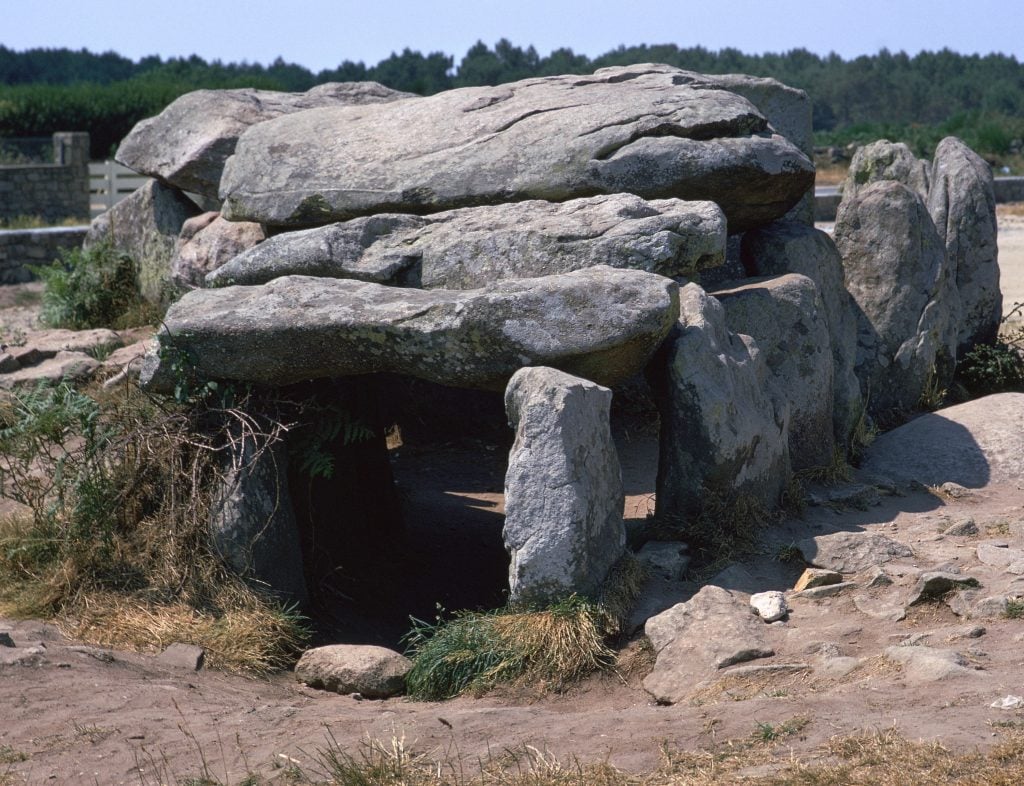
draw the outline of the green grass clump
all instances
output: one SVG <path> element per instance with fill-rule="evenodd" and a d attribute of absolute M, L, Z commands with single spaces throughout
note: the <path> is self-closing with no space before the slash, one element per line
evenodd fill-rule
<path fill-rule="evenodd" d="M 993 343 L 976 345 L 958 359 L 955 381 L 959 398 L 965 399 L 1003 392 L 1024 391 L 1024 327 L 1020 327 L 1019 320 L 1024 312 L 1024 303 L 1015 303 L 1008 313 L 1003 317 L 998 337 Z"/>
<path fill-rule="evenodd" d="M 44 325 L 79 330 L 101 327 L 120 329 L 153 322 L 159 315 L 140 299 L 136 285 L 134 263 L 128 255 L 116 249 L 108 242 L 102 242 L 85 249 L 62 250 L 60 259 L 47 266 L 31 266 L 31 271 L 44 281 L 45 287 L 39 319 Z"/>
<path fill-rule="evenodd" d="M 593 671 L 609 667 L 615 656 L 605 643 L 606 634 L 614 627 L 602 606 L 573 595 L 546 608 L 535 610 L 505 609 L 487 612 L 460 612 L 449 620 L 432 623 L 416 620 L 407 640 L 413 666 L 407 677 L 407 691 L 412 698 L 423 700 L 444 700 L 466 692 L 482 693 L 502 683 L 517 683 L 559 688 Z"/>
<path fill-rule="evenodd" d="M 804 717 L 795 717 L 778 724 L 773 724 L 765 722 L 757 722 L 752 737 L 764 743 L 770 743 L 789 736 L 796 734 L 808 725 L 810 720 Z"/>

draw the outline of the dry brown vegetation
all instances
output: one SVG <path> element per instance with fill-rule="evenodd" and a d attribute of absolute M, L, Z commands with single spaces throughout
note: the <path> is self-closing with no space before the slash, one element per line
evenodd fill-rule
<path fill-rule="evenodd" d="M 328 733 L 327 743 L 302 762 L 285 756 L 276 765 L 280 771 L 270 780 L 254 773 L 241 780 L 221 781 L 207 764 L 203 750 L 196 748 L 196 774 L 188 778 L 171 772 L 158 755 L 150 755 L 139 767 L 139 784 L 180 783 L 226 786 L 230 783 L 256 786 L 273 781 L 300 784 L 343 784 L 347 786 L 622 786 L 711 786 L 736 782 L 761 786 L 905 786 L 909 784 L 942 784 L 950 786 L 1015 786 L 1024 780 L 1024 729 L 1012 721 L 995 728 L 1001 739 L 988 751 L 954 751 L 937 742 L 909 740 L 893 728 L 837 737 L 807 753 L 795 754 L 793 746 L 813 720 L 798 716 L 776 724 L 755 723 L 748 738 L 714 741 L 714 723 L 704 730 L 713 742 L 702 750 L 682 751 L 663 744 L 661 766 L 649 773 L 628 773 L 605 763 L 585 764 L 575 759 L 561 760 L 534 746 L 492 752 L 484 759 L 468 764 L 453 745 L 433 752 L 416 751 L 401 735 L 387 740 L 367 739 L 356 752 L 345 752 Z M 0 784 L 17 783 L 13 778 L 0 775 Z"/>
<path fill-rule="evenodd" d="M 849 166 L 848 162 L 844 162 L 836 164 L 825 162 L 819 159 L 815 161 L 816 170 L 815 181 L 815 186 L 834 186 L 840 184 L 845 180 Z"/>
<path fill-rule="evenodd" d="M 1024 202 L 1007 203 L 997 204 L 996 209 L 997 219 L 1016 218 L 1024 218 Z"/>
<path fill-rule="evenodd" d="M 265 441 L 273 438 L 240 409 L 223 406 L 179 407 L 151 400 L 131 385 L 114 392 L 92 389 L 85 393 L 63 386 L 7 396 L 0 405 L 0 492 L 22 505 L 21 512 L 0 519 L 0 615 L 54 619 L 68 635 L 101 644 L 143 651 L 155 651 L 177 640 L 207 648 L 211 666 L 236 671 L 262 672 L 290 665 L 305 633 L 300 619 L 232 574 L 212 550 L 208 538 L 208 513 L 213 491 L 230 462 L 232 433 Z"/>

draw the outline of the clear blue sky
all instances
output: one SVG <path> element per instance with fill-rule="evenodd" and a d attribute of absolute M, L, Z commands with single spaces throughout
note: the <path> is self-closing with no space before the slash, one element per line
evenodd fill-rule
<path fill-rule="evenodd" d="M 541 55 L 563 46 L 593 57 L 621 44 L 674 43 L 682 47 L 701 45 L 714 50 L 730 46 L 748 53 L 781 52 L 800 46 L 824 55 L 833 50 L 845 58 L 874 53 L 883 47 L 912 54 L 947 47 L 961 53 L 1004 52 L 1024 62 L 1024 11 L 1019 0 L 798 0 L 449 0 L 441 3 L 424 0 L 157 0 L 0 0 L 4 12 L 0 33 L 0 44 L 19 51 L 35 47 L 86 48 L 96 52 L 113 50 L 133 59 L 153 53 L 166 57 L 197 54 L 209 60 L 271 62 L 277 55 L 315 70 L 332 67 L 347 59 L 372 65 L 405 46 L 423 52 L 442 51 L 459 59 L 477 39 L 491 45 L 503 36 L 520 46 L 534 45 Z"/>

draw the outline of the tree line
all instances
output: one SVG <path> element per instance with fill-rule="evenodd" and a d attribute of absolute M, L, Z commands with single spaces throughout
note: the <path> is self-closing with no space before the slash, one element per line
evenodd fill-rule
<path fill-rule="evenodd" d="M 182 93 L 201 88 L 255 87 L 298 92 L 328 81 L 377 81 L 395 89 L 426 95 L 457 87 L 499 84 L 524 78 L 564 73 L 584 74 L 603 67 L 655 61 L 704 73 L 742 73 L 771 77 L 807 91 L 813 101 L 816 138 L 826 145 L 884 137 L 910 142 L 920 155 L 928 155 L 941 135 L 955 133 L 993 160 L 1020 152 L 1024 128 L 1024 67 L 1013 55 L 962 55 L 946 49 L 912 55 L 882 50 L 874 55 L 845 60 L 834 53 L 823 56 L 798 48 L 785 53 L 748 55 L 731 48 L 714 51 L 701 47 L 681 48 L 672 44 L 620 47 L 594 58 L 563 48 L 541 57 L 532 46 L 521 48 L 503 38 L 492 47 L 478 41 L 459 61 L 442 52 L 423 53 L 406 48 L 373 65 L 345 60 L 336 68 L 316 72 L 279 58 L 270 64 L 209 62 L 197 56 L 164 59 L 155 55 L 135 61 L 112 52 L 97 54 L 84 50 L 36 49 L 16 52 L 0 44 L 0 136 L 47 136 L 55 130 L 87 129 L 93 134 L 93 157 L 106 157 L 139 119 L 155 114 Z"/>

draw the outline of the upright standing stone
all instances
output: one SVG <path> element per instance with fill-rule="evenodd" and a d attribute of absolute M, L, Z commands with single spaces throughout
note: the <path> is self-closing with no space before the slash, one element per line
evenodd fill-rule
<path fill-rule="evenodd" d="M 961 316 L 957 338 L 958 344 L 957 357 L 961 356 L 977 343 L 990 343 L 996 339 L 1002 315 L 1002 298 L 998 266 L 997 229 L 992 173 L 988 164 L 956 137 L 947 137 L 936 147 L 927 204 L 940 238 L 944 243 L 961 301 Z"/>
<path fill-rule="evenodd" d="M 842 188 L 843 199 L 855 197 L 864 186 L 883 180 L 890 180 L 902 183 L 917 194 L 923 199 L 927 197 L 929 186 L 929 170 L 927 162 L 916 158 L 906 143 L 895 143 L 882 139 L 861 147 L 855 153 Z"/>
<path fill-rule="evenodd" d="M 702 509 L 706 488 L 727 497 L 746 494 L 774 508 L 790 473 L 788 446 L 789 412 L 779 408 L 768 392 L 768 365 L 754 338 L 729 332 L 723 304 L 693 283 L 680 290 L 680 321 L 665 343 L 663 360 L 651 364 L 652 381 L 661 414 L 661 437 L 656 499 L 658 520 L 677 525 Z"/>
<path fill-rule="evenodd" d="M 308 598 L 304 575 L 301 546 L 287 480 L 287 452 L 282 442 L 259 447 L 257 439 L 250 434 L 237 433 L 223 483 L 211 506 L 211 534 L 215 549 L 230 568 L 243 578 L 282 597 L 286 601 L 304 604 Z"/>
<path fill-rule="evenodd" d="M 732 332 L 752 336 L 763 352 L 769 371 L 769 387 L 778 409 L 788 408 L 790 413 L 789 450 L 793 470 L 800 470 L 831 465 L 835 444 L 833 436 L 833 358 L 824 304 L 813 281 L 799 274 L 787 274 L 770 278 L 747 280 L 741 286 L 713 293 L 725 308 L 727 325 Z"/>
<path fill-rule="evenodd" d="M 619 462 L 610 431 L 609 413 L 612 394 L 609 389 L 550 368 L 524 368 L 511 377 L 505 396 L 507 415 L 516 432 L 505 483 L 506 520 L 503 537 L 511 559 L 509 571 L 510 597 L 513 601 L 545 601 L 577 593 L 593 596 L 600 587 L 612 565 L 624 554 L 623 489 Z"/>
<path fill-rule="evenodd" d="M 852 197 L 844 197 L 837 216 L 835 242 L 843 258 L 847 287 L 859 307 L 857 372 L 872 416 L 890 416 L 912 410 L 919 402 L 928 385 L 944 386 L 951 376 L 956 356 L 956 326 L 959 314 L 959 299 L 945 250 L 921 197 L 902 183 L 888 180 L 871 183 Z"/>
<path fill-rule="evenodd" d="M 857 307 L 846 288 L 842 259 L 832 238 L 825 232 L 791 221 L 777 223 L 745 233 L 742 242 L 742 255 L 744 264 L 750 274 L 759 276 L 798 273 L 807 277 L 815 283 L 824 304 L 824 316 L 828 324 L 833 362 L 833 424 L 835 439 L 842 446 L 846 446 L 863 409 L 863 400 L 859 382 L 855 373 L 857 338 Z"/>
<path fill-rule="evenodd" d="M 150 303 L 167 303 L 172 290 L 171 269 L 180 232 L 187 220 L 200 214 L 200 209 L 179 190 L 154 180 L 139 188 L 131 195 L 93 220 L 85 241 L 85 247 L 107 240 L 117 249 L 128 254 L 134 262 L 138 289 L 141 296 Z"/>

